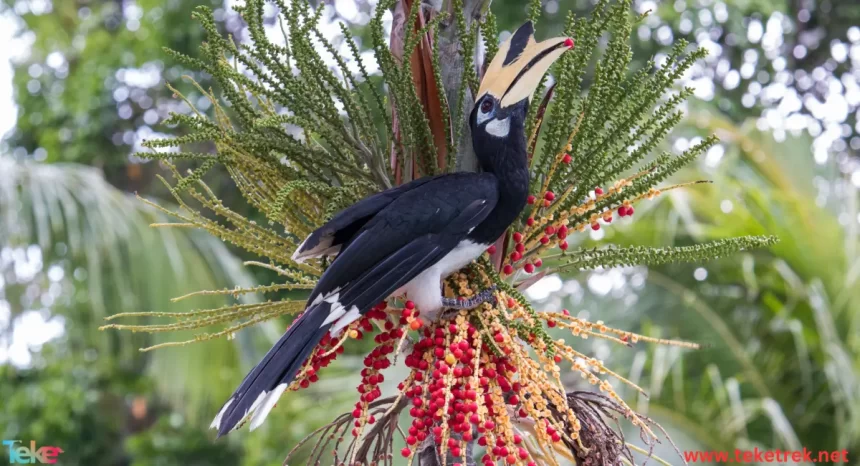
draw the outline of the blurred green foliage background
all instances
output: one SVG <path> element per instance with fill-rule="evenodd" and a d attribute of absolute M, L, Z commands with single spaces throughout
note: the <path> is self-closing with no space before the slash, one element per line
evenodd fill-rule
<path fill-rule="evenodd" d="M 138 465 L 279 464 L 288 450 L 313 429 L 348 409 L 363 348 L 357 345 L 312 389 L 284 398 L 264 428 L 217 441 L 206 428 L 213 413 L 287 324 L 279 321 L 241 332 L 236 338 L 142 354 L 136 349 L 152 342 L 143 336 L 96 331 L 105 316 L 118 312 L 216 307 L 232 298 L 205 296 L 171 304 L 170 299 L 193 291 L 272 282 L 272 275 L 240 265 L 247 258 L 205 235 L 147 227 L 161 216 L 134 198 L 131 192 L 169 204 L 169 193 L 154 178 L 164 168 L 133 156 L 142 140 L 176 132 L 159 124 L 169 111 L 189 111 L 164 86 L 169 81 L 206 110 L 209 102 L 179 79 L 186 71 L 161 50 L 165 46 L 195 56 L 203 31 L 189 19 L 195 5 L 212 6 L 224 32 L 241 42 L 247 35 L 229 0 L 3 0 L 0 4 L 0 27 L 7 41 L 0 65 L 0 86 L 9 86 L 6 101 L 0 91 L 0 110 L 8 124 L 0 145 L 0 437 L 62 446 L 61 464 Z M 624 329 L 707 344 L 701 352 L 640 345 L 628 352 L 597 342 L 578 343 L 648 390 L 651 399 L 633 398 L 635 407 L 662 422 L 683 450 L 784 449 L 849 450 L 849 463 L 860 454 L 860 282 L 858 187 L 860 179 L 860 4 L 851 0 L 651 0 L 635 2 L 637 11 L 652 11 L 635 30 L 635 60 L 658 57 L 681 37 L 712 51 L 684 80 L 697 91 L 685 120 L 671 138 L 671 149 L 680 150 L 715 132 L 723 141 L 681 177 L 714 179 L 715 184 L 662 196 L 639 212 L 633 224 L 595 231 L 585 242 L 607 239 L 619 244 L 684 245 L 708 239 L 751 234 L 775 234 L 782 240 L 773 248 L 705 264 L 630 268 L 546 278 L 529 293 L 546 308 L 566 308 Z M 345 21 L 361 33 L 376 2 L 338 0 L 325 9 L 326 22 Z M 544 0 L 539 36 L 557 34 L 567 11 L 587 12 L 589 0 Z M 502 29 L 510 30 L 525 18 L 524 1 L 496 0 L 492 5 Z M 230 206 L 251 215 L 227 179 L 214 174 L 207 181 Z M 681 461 L 667 448 L 657 452 L 674 464 Z"/>

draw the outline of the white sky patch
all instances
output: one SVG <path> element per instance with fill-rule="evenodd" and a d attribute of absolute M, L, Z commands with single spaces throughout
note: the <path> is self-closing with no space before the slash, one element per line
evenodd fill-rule
<path fill-rule="evenodd" d="M 0 43 L 7 44 L 0 48 L 0 142 L 4 139 L 5 135 L 14 128 L 18 113 L 14 100 L 13 89 L 13 75 L 12 60 L 19 57 L 25 53 L 24 49 L 29 49 L 20 38 L 14 38 L 20 26 L 20 20 L 8 11 L 0 16 Z"/>
<path fill-rule="evenodd" d="M 851 183 L 856 187 L 860 187 L 860 170 L 855 170 L 851 175 Z M 860 214 L 858 214 L 858 218 L 860 218 Z"/>
<path fill-rule="evenodd" d="M 707 151 L 705 158 L 705 162 L 706 166 L 712 168 L 717 166 L 721 160 L 725 153 L 725 148 L 720 144 L 716 144 Z"/>
<path fill-rule="evenodd" d="M 161 69 L 162 65 L 159 63 L 154 63 L 150 62 L 145 64 L 139 68 L 128 68 L 120 69 L 115 73 L 118 80 L 130 86 L 142 88 L 151 88 L 161 83 Z"/>
<path fill-rule="evenodd" d="M 49 266 L 46 272 L 41 249 L 34 244 L 27 247 L 12 248 L 8 247 L 0 248 L 0 275 L 11 276 L 12 283 L 28 285 L 28 290 L 35 286 L 36 294 L 28 292 L 29 298 L 25 298 L 29 303 L 25 302 L 25 308 L 32 307 L 13 318 L 9 302 L 4 299 L 3 286 L 7 283 L 0 279 L 0 365 L 10 363 L 18 367 L 28 367 L 32 362 L 32 352 L 40 349 L 43 344 L 62 335 L 64 331 L 64 319 L 60 316 L 52 315 L 47 308 L 62 294 L 62 287 L 59 283 L 64 277 L 64 271 L 58 266 Z M 35 281 L 40 273 L 46 273 L 51 285 L 44 289 L 37 287 Z M 31 308 L 37 306 L 46 308 L 37 310 Z"/>
<path fill-rule="evenodd" d="M 526 290 L 526 295 L 532 300 L 541 301 L 546 299 L 551 295 L 561 290 L 563 285 L 561 278 L 557 275 L 551 275 L 541 279 Z"/>
<path fill-rule="evenodd" d="M 64 319 L 60 316 L 51 316 L 48 311 L 31 311 L 24 312 L 12 322 L 11 343 L 0 339 L 0 350 L 0 364 L 10 363 L 18 367 L 28 367 L 32 362 L 32 351 L 37 350 L 45 343 L 61 336 L 64 332 Z M 3 311 L 7 312 L 6 320 L 8 321 L 8 310 L 0 304 L 0 323 L 3 319 Z"/>

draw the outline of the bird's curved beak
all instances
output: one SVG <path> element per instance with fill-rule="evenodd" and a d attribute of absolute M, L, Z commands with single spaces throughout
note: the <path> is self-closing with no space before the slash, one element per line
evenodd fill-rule
<path fill-rule="evenodd" d="M 476 101 L 488 93 L 497 98 L 502 108 L 512 105 L 532 96 L 544 75 L 552 64 L 566 51 L 574 47 L 573 39 L 566 37 L 559 37 L 535 42 L 533 24 L 529 21 L 524 24 L 509 38 L 501 46 L 487 69 L 476 97 Z"/>

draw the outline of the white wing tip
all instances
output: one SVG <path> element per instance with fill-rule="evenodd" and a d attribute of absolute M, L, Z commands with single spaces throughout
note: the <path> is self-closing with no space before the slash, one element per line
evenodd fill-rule
<path fill-rule="evenodd" d="M 357 306 L 354 305 L 349 308 L 348 312 L 343 313 L 343 311 L 341 312 L 342 314 L 337 321 L 332 327 L 330 331 L 330 335 L 335 336 L 339 335 L 342 330 L 354 321 L 361 317 L 361 314 Z"/>
<path fill-rule="evenodd" d="M 224 414 L 229 407 L 235 400 L 234 398 L 230 398 L 224 405 L 214 419 L 210 425 L 210 429 L 219 429 L 221 420 Z"/>
<path fill-rule="evenodd" d="M 266 395 L 264 400 L 256 410 L 251 418 L 250 425 L 250 430 L 252 431 L 262 425 L 269 413 L 274 407 L 280 397 L 287 388 L 289 384 L 282 383 Z"/>
<path fill-rule="evenodd" d="M 333 239 L 334 241 L 333 235 L 325 235 L 320 239 L 318 244 L 311 249 L 305 250 L 305 245 L 310 236 L 302 242 L 291 256 L 291 260 L 299 264 L 303 264 L 306 260 L 311 259 L 334 255 L 340 252 L 341 245 L 332 245 Z"/>
<path fill-rule="evenodd" d="M 307 255 L 302 253 L 305 244 L 310 237 L 310 235 L 304 239 L 300 245 L 299 245 L 291 256 L 291 259 L 295 262 L 301 264 L 307 259 Z"/>
<path fill-rule="evenodd" d="M 282 383 L 271 391 L 262 391 L 249 409 L 242 418 L 230 431 L 235 431 L 240 427 L 250 418 L 250 430 L 253 431 L 261 425 L 275 405 L 282 394 L 288 388 L 288 384 Z M 220 429 L 222 418 L 226 411 L 235 400 L 235 398 L 231 398 L 223 406 L 210 425 L 211 429 Z"/>

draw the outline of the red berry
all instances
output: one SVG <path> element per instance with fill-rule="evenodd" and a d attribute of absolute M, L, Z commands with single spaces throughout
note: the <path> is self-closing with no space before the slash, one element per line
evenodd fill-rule
<path fill-rule="evenodd" d="M 548 320 L 547 323 L 548 326 L 552 328 L 556 326 L 556 322 L 553 320 Z"/>
<path fill-rule="evenodd" d="M 504 340 L 504 336 L 500 333 L 496 333 L 494 337 L 494 340 L 499 343 L 502 343 Z"/>
<path fill-rule="evenodd" d="M 531 205 L 532 204 L 534 204 L 536 199 L 534 195 L 529 195 L 527 198 L 527 203 Z"/>
<path fill-rule="evenodd" d="M 401 451 L 402 456 L 405 457 L 409 457 L 411 453 L 411 451 L 408 447 L 404 447 Z"/>
<path fill-rule="evenodd" d="M 415 308 L 415 306 L 414 302 L 410 301 L 406 301 L 405 305 L 406 309 L 407 309 L 411 310 Z"/>
<path fill-rule="evenodd" d="M 556 354 L 553 359 L 554 359 L 554 362 L 559 363 L 561 362 L 563 358 L 560 355 Z"/>
<path fill-rule="evenodd" d="M 595 194 L 598 195 L 598 196 L 603 194 L 604 192 L 602 188 L 598 187 L 596 187 L 595 190 Z"/>
<path fill-rule="evenodd" d="M 511 253 L 510 257 L 513 263 L 514 262 L 518 261 L 522 258 L 522 254 L 519 251 L 515 251 Z"/>
<path fill-rule="evenodd" d="M 509 275 L 513 273 L 513 267 L 509 264 L 508 264 L 503 267 L 503 272 L 505 275 Z"/>
<path fill-rule="evenodd" d="M 627 208 L 627 214 L 628 216 L 632 216 L 634 213 L 634 208 L 631 206 Z"/>
<path fill-rule="evenodd" d="M 592 230 L 596 231 L 600 229 L 600 224 L 595 222 L 591 226 Z"/>
<path fill-rule="evenodd" d="M 551 205 L 551 201 L 549 200 L 544 200 L 543 203 L 544 207 L 549 207 Z"/>
<path fill-rule="evenodd" d="M 565 153 L 562 159 L 563 164 L 567 164 L 571 163 L 572 159 L 572 158 L 570 155 L 570 154 Z"/>
<path fill-rule="evenodd" d="M 549 241 L 549 237 L 545 236 L 542 236 L 540 239 L 540 243 L 543 244 L 547 244 Z"/>
<path fill-rule="evenodd" d="M 544 196 L 544 199 L 550 201 L 554 200 L 555 198 L 555 196 L 553 192 L 551 191 L 547 191 Z"/>
<path fill-rule="evenodd" d="M 520 243 L 517 243 L 515 247 L 516 251 L 520 252 L 520 253 L 524 252 L 525 247 L 523 243 L 519 242 Z"/>
<path fill-rule="evenodd" d="M 487 248 L 487 252 L 492 255 L 493 254 L 496 252 L 496 247 L 495 245 L 491 245 L 491 246 Z"/>
<path fill-rule="evenodd" d="M 569 49 L 570 49 L 574 47 L 574 40 L 571 38 L 567 38 L 566 40 L 565 38 L 564 45 Z"/>
<path fill-rule="evenodd" d="M 512 236 L 513 240 L 517 243 L 521 243 L 523 238 L 522 234 L 519 232 L 514 232 Z"/>
<path fill-rule="evenodd" d="M 533 226 L 535 222 L 534 218 L 531 217 L 527 219 L 527 226 Z"/>
<path fill-rule="evenodd" d="M 552 235 L 556 232 L 555 228 L 551 225 L 550 225 L 545 228 L 545 233 L 548 235 Z"/>
<path fill-rule="evenodd" d="M 536 267 L 541 267 L 542 265 L 542 260 L 539 258 L 534 261 L 535 268 Z"/>
<path fill-rule="evenodd" d="M 529 263 L 527 263 L 526 265 L 525 263 L 524 270 L 528 273 L 533 273 L 535 268 L 533 264 Z"/>
<path fill-rule="evenodd" d="M 565 241 L 561 241 L 563 242 L 559 243 L 559 248 L 563 251 L 568 249 L 568 243 Z"/>

